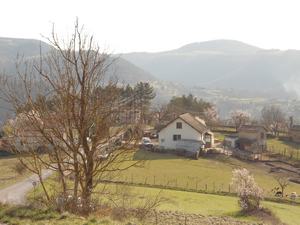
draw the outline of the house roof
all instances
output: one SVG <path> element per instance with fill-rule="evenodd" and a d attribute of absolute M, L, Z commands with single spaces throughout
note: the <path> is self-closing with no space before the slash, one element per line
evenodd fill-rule
<path fill-rule="evenodd" d="M 260 125 L 243 125 L 237 130 L 239 131 L 243 131 L 256 132 L 260 130 L 260 129 L 264 129 L 266 132 L 267 130 L 264 126 Z"/>
<path fill-rule="evenodd" d="M 183 120 L 183 121 L 189 125 L 195 130 L 200 133 L 203 133 L 208 131 L 208 129 L 204 123 L 200 120 L 193 116 L 189 113 L 185 113 L 178 116 L 178 117 L 171 121 L 166 125 L 159 130 L 159 132 L 170 125 L 172 123 L 176 120 L 179 119 Z"/>

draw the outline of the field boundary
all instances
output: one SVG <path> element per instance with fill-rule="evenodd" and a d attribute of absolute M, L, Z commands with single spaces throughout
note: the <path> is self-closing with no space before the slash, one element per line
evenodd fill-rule
<path fill-rule="evenodd" d="M 236 193 L 235 192 L 217 191 L 212 191 L 199 189 L 197 190 L 191 188 L 177 187 L 168 186 L 160 184 L 155 184 L 135 183 L 124 181 L 100 180 L 99 183 L 114 184 L 118 184 L 130 186 L 139 187 L 153 188 L 167 190 L 180 191 L 196 193 L 207 194 L 223 196 L 238 197 Z M 277 198 L 265 197 L 264 200 L 266 201 L 278 203 L 293 205 L 297 205 L 300 206 L 300 201 L 298 201 L 287 199 Z"/>

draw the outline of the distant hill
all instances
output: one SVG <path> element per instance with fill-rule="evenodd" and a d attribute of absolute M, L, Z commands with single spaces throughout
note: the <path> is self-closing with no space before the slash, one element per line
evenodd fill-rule
<path fill-rule="evenodd" d="M 248 90 L 266 92 L 272 93 L 275 89 L 278 94 L 287 91 L 296 92 L 300 84 L 300 55 L 300 51 L 292 50 L 285 51 L 275 50 L 266 50 L 240 42 L 231 40 L 216 40 L 189 44 L 177 49 L 165 52 L 151 53 L 135 53 L 123 54 L 122 57 L 154 75 L 159 79 L 176 82 L 187 85 L 195 85 L 207 88 L 229 88 L 241 90 Z"/>
<path fill-rule="evenodd" d="M 42 41 L 33 39 L 28 39 L 8 38 L 1 38 L 0 36 L 0 58 L 4 60 L 15 60 L 17 55 L 19 54 L 21 56 L 30 57 L 39 55 L 40 51 L 40 46 L 44 53 L 49 51 L 53 48 L 52 47 L 46 43 Z"/>
<path fill-rule="evenodd" d="M 52 46 L 42 41 L 33 39 L 28 39 L 6 38 L 0 38 L 0 71 L 6 70 L 5 71 L 11 74 L 15 74 L 15 65 L 18 54 L 20 57 L 24 57 L 24 59 L 28 59 L 34 57 L 40 56 L 40 49 L 42 49 L 42 54 L 45 54 L 54 49 Z M 122 58 L 117 58 L 108 72 L 109 76 L 113 76 L 120 80 L 120 82 L 129 83 L 135 83 L 141 81 L 153 81 L 157 79 L 149 73 L 134 65 L 126 60 Z"/>
<path fill-rule="evenodd" d="M 25 60 L 30 59 L 34 57 L 38 57 L 40 54 L 40 46 L 42 50 L 42 54 L 45 54 L 54 49 L 52 46 L 44 42 L 38 40 L 30 39 L 3 38 L 0 38 L 0 73 L 4 71 L 7 75 L 8 74 L 12 76 L 16 74 L 16 64 L 17 56 L 21 57 Z M 116 79 L 122 84 L 134 84 L 140 81 L 146 81 L 158 83 L 157 79 L 148 72 L 145 72 L 143 69 L 139 68 L 126 60 L 122 58 L 116 58 L 113 55 L 112 60 L 115 60 L 107 72 L 107 77 L 111 78 Z M 10 114 L 6 109 L 6 104 L 0 100 L 0 124 L 6 114 Z"/>
<path fill-rule="evenodd" d="M 212 41 L 200 42 L 188 44 L 177 49 L 169 52 L 181 53 L 185 53 L 189 54 L 194 52 L 195 53 L 201 53 L 221 54 L 225 53 L 238 54 L 243 54 L 255 53 L 260 50 L 262 50 L 260 48 L 237 41 L 233 40 L 214 40 Z"/>

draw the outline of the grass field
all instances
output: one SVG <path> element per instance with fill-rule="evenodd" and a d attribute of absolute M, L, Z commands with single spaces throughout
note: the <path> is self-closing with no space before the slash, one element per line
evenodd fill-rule
<path fill-rule="evenodd" d="M 237 202 L 238 199 L 235 197 L 226 196 L 222 196 L 207 194 L 193 193 L 189 192 L 164 190 L 162 195 L 171 201 L 162 205 L 159 209 L 166 210 L 176 210 L 183 211 L 189 213 L 194 213 L 201 214 L 207 216 L 231 216 L 245 220 L 256 220 L 251 217 L 239 217 L 239 208 Z M 263 206 L 269 209 L 276 214 L 281 221 L 288 224 L 293 225 L 299 225 L 300 217 L 300 207 L 286 204 L 282 204 L 270 202 L 263 202 Z M 143 193 L 154 194 L 159 191 L 156 189 L 144 188 L 138 187 L 134 189 L 136 193 Z"/>
<path fill-rule="evenodd" d="M 288 158 L 296 160 L 300 160 L 300 145 L 286 140 L 282 140 L 277 138 L 270 138 L 267 140 L 268 150 L 272 152 L 277 153 Z"/>
<path fill-rule="evenodd" d="M 160 194 L 165 200 L 158 208 L 159 210 L 168 211 L 177 211 L 187 213 L 193 213 L 205 216 L 227 216 L 232 217 L 238 220 L 253 221 L 257 222 L 260 220 L 255 217 L 241 215 L 239 209 L 237 201 L 239 201 L 237 197 L 215 195 L 171 190 L 161 190 L 156 188 L 134 187 L 129 187 L 129 190 L 124 184 L 121 188 L 127 192 L 132 194 L 134 201 L 139 202 L 144 199 L 145 201 L 150 196 L 154 197 Z M 103 224 L 119 224 L 119 223 L 108 218 L 103 218 L 96 214 L 93 214 L 85 220 L 79 218 L 74 216 L 70 216 L 63 218 L 55 212 L 49 212 L 48 216 L 41 212 L 40 215 L 30 215 L 34 212 L 27 212 L 25 216 L 21 217 L 16 224 L 25 224 L 21 222 L 26 222 L 26 224 Z M 300 207 L 292 205 L 263 201 L 262 206 L 270 210 L 283 222 L 289 225 L 298 225 L 300 218 Z M 111 184 L 106 186 L 106 190 L 112 190 L 116 188 L 116 185 Z M 11 219 L 6 212 L 4 218 L 8 221 L 18 218 L 14 215 Z M 104 203 L 105 195 L 99 194 L 99 197 Z M 101 185 L 97 190 L 102 190 Z M 1 217 L 1 209 L 0 211 L 0 219 Z M 33 221 L 34 218 L 37 221 Z"/>
<path fill-rule="evenodd" d="M 1 171 L 0 176 L 0 189 L 6 187 L 23 179 L 27 177 L 29 173 L 28 172 L 24 172 L 24 174 L 19 174 L 14 170 L 14 166 L 17 164 L 18 160 L 18 159 L 14 157 L 10 157 L 6 156 L 8 157 L 0 157 L 0 167 Z"/>
<path fill-rule="evenodd" d="M 172 182 L 179 187 L 196 188 L 196 183 L 198 189 L 205 188 L 206 184 L 209 189 L 222 187 L 226 190 L 230 182 L 232 169 L 243 167 L 249 169 L 254 175 L 256 180 L 267 192 L 275 186 L 276 182 L 272 176 L 268 172 L 265 167 L 255 163 L 248 163 L 232 158 L 224 156 L 219 156 L 215 158 L 201 158 L 198 160 L 193 160 L 176 156 L 175 155 L 154 153 L 145 151 L 139 151 L 132 157 L 135 160 L 147 158 L 145 167 L 137 168 L 132 168 L 120 178 L 133 183 L 148 183 L 163 184 Z M 245 217 L 240 215 L 236 197 L 197 193 L 171 190 L 163 190 L 161 194 L 167 201 L 162 204 L 159 208 L 161 210 L 181 211 L 187 213 L 195 213 L 207 216 L 229 216 L 238 219 L 255 221 L 258 219 L 251 217 Z M 300 216 L 300 209 L 299 205 L 280 204 L 279 203 L 264 201 L 263 206 L 269 209 L 281 220 L 287 224 L 294 225 L 299 224 Z M 133 187 L 129 187 L 135 199 L 142 200 L 147 196 L 154 196 L 159 193 L 161 189 L 145 187 Z M 292 184 L 288 187 L 287 192 L 295 191 L 300 194 L 300 185 Z M 103 203 L 105 196 L 102 191 L 101 185 L 94 196 L 98 196 Z M 102 222 L 99 224 L 118 224 L 106 219 L 106 223 Z M 112 184 L 109 184 L 105 187 L 111 190 L 116 186 Z M 74 218 L 74 224 L 80 224 L 80 219 Z M 30 197 L 39 195 L 40 189 L 34 195 L 30 192 Z M 62 220 L 55 218 L 60 221 L 52 224 L 65 224 L 60 222 Z M 89 225 L 89 221 L 85 221 Z"/>
<path fill-rule="evenodd" d="M 144 167 L 140 168 L 132 168 L 117 179 L 131 183 L 163 185 L 173 187 L 202 190 L 210 192 L 224 191 L 225 192 L 232 191 L 230 185 L 232 174 L 232 170 L 236 168 L 246 168 L 254 174 L 255 179 L 261 187 L 265 190 L 265 194 L 269 196 L 274 195 L 270 192 L 277 184 L 272 174 L 269 173 L 269 169 L 261 163 L 256 163 L 246 162 L 230 157 L 222 155 L 214 156 L 211 158 L 206 158 L 200 157 L 199 160 L 195 160 L 181 157 L 175 155 L 167 154 L 154 153 L 140 150 L 134 156 L 134 160 L 143 159 L 147 159 Z M 291 183 L 286 190 L 287 193 L 294 192 L 300 193 L 300 184 Z"/>

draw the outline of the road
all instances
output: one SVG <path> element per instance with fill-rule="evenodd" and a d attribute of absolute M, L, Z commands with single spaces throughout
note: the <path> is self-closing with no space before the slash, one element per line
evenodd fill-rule
<path fill-rule="evenodd" d="M 15 184 L 8 187 L 0 190 L 0 203 L 4 203 L 16 205 L 24 205 L 26 202 L 26 195 L 34 186 L 39 184 L 39 180 L 37 175 L 33 175 L 28 178 Z M 49 170 L 44 170 L 42 173 L 42 178 L 45 179 L 51 175 L 53 171 Z"/>

